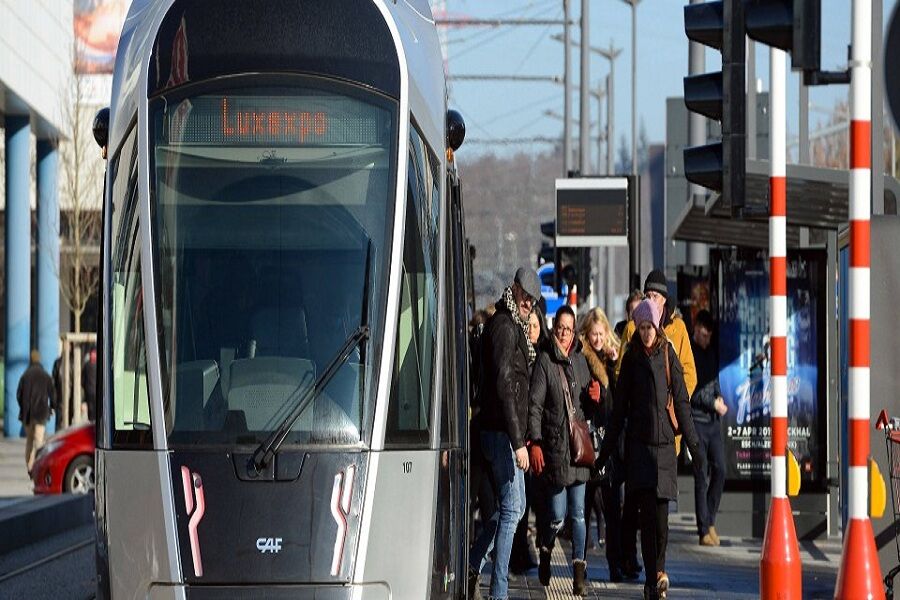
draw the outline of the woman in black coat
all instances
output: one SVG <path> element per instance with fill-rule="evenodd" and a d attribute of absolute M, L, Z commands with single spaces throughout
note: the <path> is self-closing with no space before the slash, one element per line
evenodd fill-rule
<path fill-rule="evenodd" d="M 626 496 L 637 504 L 641 531 L 641 549 L 647 577 L 644 589 L 645 599 L 665 598 L 670 581 L 665 571 L 669 501 L 677 498 L 677 458 L 675 452 L 675 437 L 667 409 L 667 386 L 672 390 L 675 414 L 692 455 L 702 461 L 699 451 L 699 441 L 693 425 L 689 400 L 680 363 L 676 353 L 658 326 L 660 314 L 655 304 L 645 299 L 635 310 L 633 316 L 639 335 L 634 335 L 626 350 L 617 382 L 613 414 L 607 429 L 598 460 L 603 465 L 614 450 L 624 428 L 625 444 Z M 666 372 L 667 357 L 670 377 Z"/>
<path fill-rule="evenodd" d="M 586 579 L 585 542 L 586 527 L 584 517 L 585 483 L 590 478 L 590 468 L 573 464 L 569 438 L 569 417 L 566 398 L 568 392 L 577 419 L 584 421 L 582 404 L 588 402 L 588 389 L 591 381 L 586 361 L 579 351 L 575 335 L 575 315 L 570 307 L 563 305 L 556 313 L 552 338 L 544 347 L 535 365 L 532 376 L 529 398 L 528 438 L 530 442 L 530 464 L 535 475 L 540 478 L 546 494 L 545 517 L 539 536 L 539 579 L 544 586 L 549 585 L 550 573 L 550 555 L 557 535 L 568 517 L 572 523 L 573 561 L 573 595 L 584 595 Z"/>

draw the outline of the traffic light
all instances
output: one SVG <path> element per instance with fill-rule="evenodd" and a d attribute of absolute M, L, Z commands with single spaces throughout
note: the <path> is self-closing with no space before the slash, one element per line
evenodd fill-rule
<path fill-rule="evenodd" d="M 749 37 L 770 46 L 789 52 L 791 56 L 793 69 L 809 74 L 816 73 L 820 67 L 821 9 L 821 0 L 747 0 L 745 6 L 745 16 L 746 32 Z"/>
<path fill-rule="evenodd" d="M 684 99 L 688 109 L 720 122 L 722 133 L 720 142 L 684 149 L 684 169 L 686 178 L 691 182 L 720 193 L 726 206 L 731 206 L 733 216 L 739 216 L 744 205 L 746 145 L 746 114 L 744 0 L 725 0 L 691 4 L 684 7 L 685 31 L 690 40 L 722 51 L 722 71 L 684 77 Z"/>

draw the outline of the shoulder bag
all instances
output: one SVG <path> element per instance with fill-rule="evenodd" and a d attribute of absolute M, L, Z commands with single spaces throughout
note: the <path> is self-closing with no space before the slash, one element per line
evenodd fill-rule
<path fill-rule="evenodd" d="M 666 409 L 668 414 L 668 418 L 674 434 L 679 437 L 682 434 L 681 429 L 676 416 L 674 408 L 674 399 L 672 389 L 671 374 L 669 356 L 669 348 L 670 344 L 667 340 L 664 344 L 665 348 L 664 353 L 667 387 L 667 400 Z"/>
<path fill-rule="evenodd" d="M 576 466 L 589 467 L 594 466 L 595 456 L 591 436 L 586 422 L 578 419 L 572 402 L 569 386 L 563 367 L 557 363 L 558 370 L 561 378 L 561 383 L 568 413 L 570 448 L 573 462 Z"/>

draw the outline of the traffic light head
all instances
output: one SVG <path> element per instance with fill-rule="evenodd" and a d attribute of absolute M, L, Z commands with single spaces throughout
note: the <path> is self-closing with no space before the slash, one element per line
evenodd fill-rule
<path fill-rule="evenodd" d="M 753 39 L 773 47 L 779 48 L 790 53 L 792 58 L 792 68 L 799 71 L 810 72 L 818 71 L 820 66 L 821 28 L 821 0 L 747 0 L 745 10 L 747 35 Z"/>
<path fill-rule="evenodd" d="M 722 138 L 720 142 L 684 149 L 684 169 L 686 178 L 693 183 L 720 193 L 726 205 L 731 207 L 733 214 L 739 214 L 744 204 L 744 192 L 746 149 L 745 29 L 743 0 L 723 0 L 684 6 L 685 30 L 689 40 L 720 50 L 722 54 L 722 71 L 691 76 L 684 78 L 684 94 L 686 106 L 689 110 L 721 122 Z"/>

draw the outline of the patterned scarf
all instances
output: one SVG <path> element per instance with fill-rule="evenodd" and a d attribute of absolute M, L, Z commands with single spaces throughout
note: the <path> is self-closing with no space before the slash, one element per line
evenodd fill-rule
<path fill-rule="evenodd" d="M 511 287 L 505 287 L 502 297 L 502 301 L 512 315 L 514 321 L 522 330 L 525 337 L 528 353 L 528 362 L 529 366 L 535 362 L 536 356 L 536 352 L 530 339 L 528 333 L 529 326 L 527 320 L 525 322 L 519 317 L 518 308 L 515 302 Z"/>

